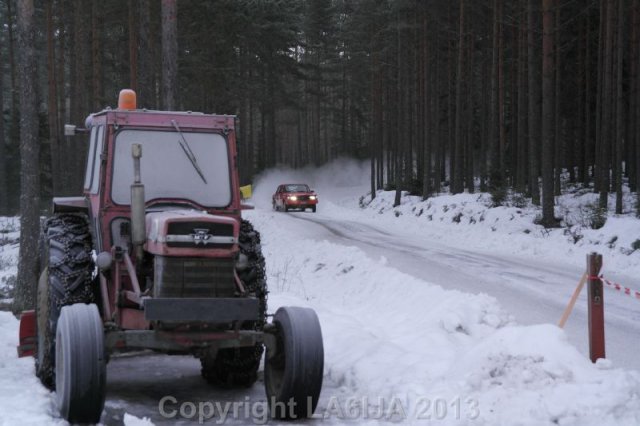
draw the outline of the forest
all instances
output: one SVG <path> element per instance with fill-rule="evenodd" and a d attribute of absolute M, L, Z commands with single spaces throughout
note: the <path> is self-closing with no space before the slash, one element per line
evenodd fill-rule
<path fill-rule="evenodd" d="M 82 124 L 89 113 L 115 106 L 118 91 L 125 87 L 137 91 L 139 108 L 197 111 L 238 115 L 241 183 L 248 183 L 261 171 L 281 164 L 294 168 L 325 163 L 342 156 L 370 160 L 372 197 L 377 189 L 397 190 L 396 203 L 403 189 L 426 198 L 440 192 L 489 191 L 498 202 L 507 192 L 520 194 L 542 207 L 541 224 L 555 227 L 554 199 L 569 181 L 599 193 L 599 207 L 606 210 L 610 194 L 616 194 L 615 211 L 621 214 L 623 187 L 635 193 L 640 185 L 640 0 L 211 0 L 0 0 L 0 215 L 17 214 L 28 196 L 46 209 L 51 196 L 80 194 L 87 146 L 82 137 L 64 137 L 64 123 Z"/>

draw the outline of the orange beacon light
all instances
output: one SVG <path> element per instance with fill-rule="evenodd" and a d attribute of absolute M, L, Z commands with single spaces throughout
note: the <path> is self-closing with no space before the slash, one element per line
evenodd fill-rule
<path fill-rule="evenodd" d="M 136 94 L 134 90 L 128 89 L 122 89 L 119 94 L 118 103 L 118 109 L 129 110 L 136 110 Z"/>

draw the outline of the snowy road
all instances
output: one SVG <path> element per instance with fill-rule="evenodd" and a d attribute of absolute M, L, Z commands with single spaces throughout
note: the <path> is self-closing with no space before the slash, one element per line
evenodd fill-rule
<path fill-rule="evenodd" d="M 472 293 L 485 293 L 496 298 L 515 318 L 519 324 L 557 323 L 583 271 L 575 267 L 519 257 L 508 257 L 464 250 L 408 233 L 391 232 L 373 224 L 338 219 L 320 214 L 290 213 L 292 220 L 303 221 L 314 228 L 308 232 L 317 239 L 324 239 L 344 245 L 356 246 L 373 258 L 386 257 L 388 265 L 420 279 L 451 289 Z M 640 357 L 637 352 L 640 347 L 640 307 L 637 301 L 605 289 L 605 308 L 607 356 L 616 366 L 640 370 Z M 571 342 L 588 357 L 586 290 L 584 290 L 565 328 Z M 634 282 L 633 278 L 618 274 L 610 274 L 610 278 L 618 282 Z"/>

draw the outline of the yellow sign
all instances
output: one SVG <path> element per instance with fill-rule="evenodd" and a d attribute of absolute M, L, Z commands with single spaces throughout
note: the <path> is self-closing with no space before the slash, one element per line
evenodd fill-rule
<path fill-rule="evenodd" d="M 252 185 L 248 185 L 244 186 L 241 186 L 240 188 L 241 194 L 243 199 L 248 199 L 252 197 Z"/>

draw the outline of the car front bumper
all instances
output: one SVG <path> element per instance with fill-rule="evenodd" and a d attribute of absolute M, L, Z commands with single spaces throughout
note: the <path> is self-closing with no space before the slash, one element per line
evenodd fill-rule
<path fill-rule="evenodd" d="M 285 205 L 290 208 L 310 208 L 316 205 L 317 205 L 318 201 L 316 200 L 289 200 L 289 199 L 285 201 Z"/>

